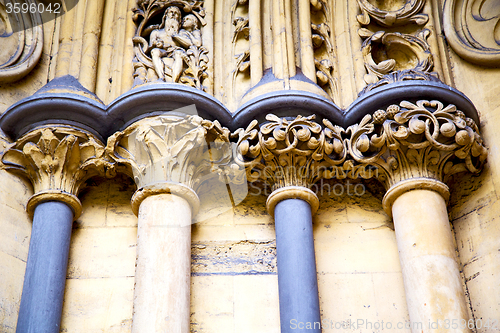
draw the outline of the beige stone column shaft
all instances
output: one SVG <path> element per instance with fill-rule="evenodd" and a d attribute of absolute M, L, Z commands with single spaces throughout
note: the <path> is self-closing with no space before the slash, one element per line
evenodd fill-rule
<path fill-rule="evenodd" d="M 395 230 L 403 276 L 408 309 L 413 332 L 470 332 L 466 325 L 468 315 L 454 243 L 447 212 L 445 200 L 442 195 L 432 190 L 424 189 L 416 189 L 402 194 L 395 199 L 392 209 Z M 463 328 L 452 329 L 454 323 Z"/>
<path fill-rule="evenodd" d="M 191 242 L 191 220 L 199 208 L 199 200 L 195 191 L 202 179 L 210 174 L 213 167 L 212 158 L 217 158 L 223 150 L 211 151 L 206 141 L 216 141 L 229 142 L 229 131 L 220 127 L 217 122 L 212 123 L 197 116 L 186 116 L 175 114 L 146 118 L 138 121 L 123 131 L 115 134 L 108 140 L 107 152 L 112 159 L 128 167 L 138 187 L 132 198 L 132 208 L 138 219 L 137 257 L 135 277 L 134 308 L 132 332 L 137 333 L 165 332 L 186 333 L 190 332 L 190 284 Z"/>
<path fill-rule="evenodd" d="M 139 209 L 138 226 L 137 261 L 135 283 L 134 310 L 132 332 L 190 332 L 190 286 L 191 242 L 191 208 L 188 201 L 179 196 L 172 194 L 158 194 L 147 197 L 141 204 Z"/>
<path fill-rule="evenodd" d="M 421 100 L 414 104 L 404 101 L 364 117 L 360 124 L 351 126 L 348 130 L 352 134 L 349 144 L 350 155 L 360 164 L 354 167 L 351 175 L 368 177 L 375 175 L 381 180 L 387 190 L 382 202 L 385 212 L 393 217 L 412 332 L 471 332 L 467 327 L 468 313 L 453 237 L 446 207 L 450 193 L 444 182 L 453 174 L 464 171 L 479 173 L 487 154 L 475 122 L 453 105 L 444 106 L 441 102 Z"/>

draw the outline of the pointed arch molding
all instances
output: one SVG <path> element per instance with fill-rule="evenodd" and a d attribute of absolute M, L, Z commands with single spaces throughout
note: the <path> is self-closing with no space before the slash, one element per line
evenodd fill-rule
<path fill-rule="evenodd" d="M 500 65 L 500 2 L 496 0 L 446 0 L 443 13 L 443 23 L 445 35 L 448 42 L 452 49 L 462 58 L 472 63 L 485 66 L 496 66 Z"/>
<path fill-rule="evenodd" d="M 43 47 L 43 33 L 42 18 L 39 12 L 23 14 L 22 12 L 18 13 L 9 13 L 5 5 L 0 1 L 0 43 L 2 50 L 0 53 L 0 84 L 14 82 L 26 76 L 37 64 L 41 56 Z M 35 0 L 24 0 L 28 5 L 35 4 Z"/>

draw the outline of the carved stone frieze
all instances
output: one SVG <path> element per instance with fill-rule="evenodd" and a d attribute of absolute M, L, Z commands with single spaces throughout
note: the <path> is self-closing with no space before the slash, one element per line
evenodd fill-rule
<path fill-rule="evenodd" d="M 109 138 L 106 150 L 111 159 L 120 164 L 127 166 L 139 189 L 136 194 L 141 197 L 135 204 L 133 198 L 133 209 L 137 213 L 140 202 L 144 197 L 141 192 L 148 194 L 159 193 L 172 193 L 181 187 L 183 192 L 189 192 L 191 197 L 196 196 L 195 192 L 203 181 L 209 177 L 223 175 L 219 167 L 222 164 L 229 164 L 231 157 L 231 147 L 229 143 L 229 130 L 223 127 L 216 121 L 212 122 L 197 116 L 183 116 L 177 115 L 165 115 L 141 119 L 121 132 L 117 132 Z M 163 184 L 171 184 L 168 189 L 162 188 Z"/>
<path fill-rule="evenodd" d="M 342 166 L 347 156 L 347 147 L 342 137 L 343 128 L 332 124 L 328 120 L 324 119 L 324 127 L 314 121 L 315 116 L 304 117 L 299 115 L 295 119 L 281 118 L 271 114 L 265 118 L 269 121 L 258 126 L 258 122 L 254 120 L 246 129 L 238 129 L 234 134 L 237 138 L 237 150 L 234 158 L 236 163 L 247 170 L 247 178 L 250 182 L 258 180 L 262 180 L 271 184 L 273 191 L 281 188 L 295 186 L 308 188 L 321 178 L 345 178 L 346 174 L 342 171 Z"/>
<path fill-rule="evenodd" d="M 37 64 L 41 56 L 43 47 L 43 29 L 41 16 L 38 12 L 30 13 L 23 13 L 22 11 L 15 13 L 13 9 L 8 10 L 4 2 L 0 2 L 0 43 L 2 46 L 0 50 L 0 83 L 7 83 L 16 81 L 27 75 Z M 35 6 L 37 3 L 33 0 L 23 0 L 22 5 Z"/>
<path fill-rule="evenodd" d="M 134 10 L 134 20 L 137 26 L 137 30 L 133 40 L 135 54 L 134 63 L 134 83 L 137 85 L 158 80 L 167 82 L 182 83 L 201 90 L 207 90 L 203 85 L 203 81 L 207 76 L 208 60 L 208 50 L 203 44 L 201 28 L 206 24 L 204 18 L 205 14 L 203 1 L 187 0 L 137 0 L 137 6 Z"/>
<path fill-rule="evenodd" d="M 332 33 L 329 23 L 329 14 L 330 10 L 329 6 L 326 2 L 317 0 L 311 0 L 311 27 L 312 43 L 314 50 L 314 60 L 316 71 L 316 76 L 317 82 L 335 102 L 339 100 L 338 91 L 338 85 L 335 76 L 335 63 L 336 63 L 334 46 L 332 42 L 331 32 Z"/>
<path fill-rule="evenodd" d="M 443 16 L 443 26 L 445 35 L 448 43 L 459 56 L 473 63 L 490 66 L 500 65 L 500 3 L 496 0 L 447 0 L 444 5 Z"/>
<path fill-rule="evenodd" d="M 366 38 L 362 46 L 362 52 L 368 74 L 365 75 L 364 79 L 367 84 L 375 84 L 381 79 L 388 74 L 400 71 L 405 71 L 405 73 L 400 75 L 394 75 L 391 79 L 408 79 L 408 74 L 413 73 L 424 73 L 421 75 L 414 75 L 422 79 L 426 77 L 425 73 L 430 73 L 433 67 L 433 60 L 429 45 L 427 41 L 430 31 L 426 29 L 420 32 L 415 36 L 407 34 L 395 33 L 380 31 L 373 33 L 369 30 L 364 28 L 359 30 L 360 37 Z"/>
<path fill-rule="evenodd" d="M 358 22 L 363 25 L 368 25 L 370 22 L 370 18 L 374 19 L 379 24 L 386 27 L 396 26 L 411 23 L 415 23 L 418 25 L 425 25 L 428 20 L 428 15 L 424 14 L 419 14 L 425 4 L 425 0 L 415 0 L 383 1 L 357 0 L 362 14 L 357 16 Z"/>
<path fill-rule="evenodd" d="M 6 170 L 25 176 L 31 181 L 35 193 L 30 199 L 27 206 L 28 213 L 32 215 L 37 203 L 50 200 L 56 200 L 63 201 L 69 204 L 75 212 L 75 219 L 81 213 L 81 206 L 76 196 L 83 182 L 90 177 L 98 174 L 105 175 L 110 173 L 111 164 L 104 159 L 104 145 L 95 137 L 89 133 L 70 127 L 60 126 L 56 127 L 43 127 L 30 132 L 19 139 L 14 143 L 3 153 L 1 160 Z"/>
<path fill-rule="evenodd" d="M 404 101 L 397 105 L 391 105 L 385 110 L 378 110 L 372 115 L 366 115 L 359 124 L 350 126 L 346 131 L 351 135 L 348 141 L 349 153 L 355 163 L 352 176 L 356 177 L 368 167 L 375 168 L 375 174 L 387 189 L 401 181 L 418 178 L 425 178 L 446 182 L 449 176 L 462 171 L 479 172 L 487 156 L 487 150 L 484 146 L 476 124 L 453 105 L 444 106 L 440 101 L 427 101 L 421 100 L 415 104 Z"/>

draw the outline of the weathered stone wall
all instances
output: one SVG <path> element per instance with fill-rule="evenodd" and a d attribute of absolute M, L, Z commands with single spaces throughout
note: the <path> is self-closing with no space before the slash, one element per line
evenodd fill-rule
<path fill-rule="evenodd" d="M 233 207 L 223 201 L 224 189 L 201 193 L 202 209 L 194 221 L 192 232 L 191 332 L 279 332 L 279 314 L 275 235 L 273 219 L 266 211 L 266 194 L 251 192 L 244 201 Z M 324 193 L 319 193 L 320 207 L 314 218 L 314 234 L 322 320 L 328 328 L 333 323 L 363 320 L 366 325 L 351 331 L 364 332 L 367 322 L 408 322 L 409 318 L 394 229 L 391 219 L 383 211 L 381 202 L 385 189 L 376 181 L 356 181 L 351 184 L 363 184 L 363 195 L 348 195 L 345 181 L 324 183 Z M 430 43 L 434 48 L 436 70 L 444 82 L 455 87 L 471 99 L 479 112 L 481 133 L 489 150 L 488 161 L 480 176 L 455 176 L 450 185 L 451 197 L 448 207 L 456 242 L 471 318 L 496 321 L 500 332 L 499 282 L 500 278 L 500 207 L 496 184 L 500 182 L 500 135 L 496 124 L 500 122 L 500 69 L 484 67 L 464 61 L 449 47 L 440 33 L 440 23 L 436 15 L 443 4 L 428 0 L 423 11 L 429 15 Z M 131 332 L 138 218 L 132 212 L 130 199 L 136 188 L 131 179 L 120 175 L 113 179 L 91 178 L 79 196 L 84 211 L 73 227 L 61 332 Z M 31 185 L 0 168 L 0 329 L 3 333 L 15 331 L 32 223 L 24 209 L 32 193 Z M 98 50 L 94 93 L 107 105 L 132 86 L 131 68 L 133 25 L 129 20 L 134 1 L 113 0 L 104 2 L 101 39 Z M 345 108 L 356 99 L 357 94 L 365 85 L 363 78 L 365 72 L 356 17 L 360 12 L 354 1 L 332 1 L 337 14 L 331 29 L 336 37 L 337 71 L 341 99 L 338 104 Z M 40 62 L 28 76 L 18 82 L 0 85 L 0 114 L 17 101 L 30 96 L 54 77 L 60 48 L 64 43 L 60 19 L 44 25 L 44 48 Z M 224 95 L 224 81 L 230 77 L 216 78 L 215 96 L 236 105 L 243 89 L 228 97 Z M 81 0 L 73 15 L 75 22 L 83 23 L 86 1 Z M 228 52 L 221 41 L 215 41 L 215 54 Z M 80 73 L 78 62 L 68 65 L 68 73 Z M 9 140 L 0 138 L 0 154 L 9 144 Z M 249 86 L 249 77 L 238 77 L 237 83 Z M 82 40 L 83 32 L 75 29 L 75 41 Z M 224 15 L 216 0 L 217 18 Z M 270 62 L 268 50 L 264 54 L 264 63 Z M 485 333 L 496 330 L 481 328 L 476 332 Z M 397 332 L 411 332 L 408 328 Z"/>

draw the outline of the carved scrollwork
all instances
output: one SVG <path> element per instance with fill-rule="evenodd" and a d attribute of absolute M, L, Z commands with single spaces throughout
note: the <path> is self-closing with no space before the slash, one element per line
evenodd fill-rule
<path fill-rule="evenodd" d="M 327 23 L 328 21 L 327 16 L 329 9 L 324 1 L 315 0 L 311 0 L 311 14 L 313 21 L 311 25 L 312 41 L 314 52 L 314 61 L 316 69 L 316 75 L 317 83 L 335 100 L 339 101 L 337 82 L 335 76 L 335 69 L 334 65 L 335 61 L 335 55 L 334 48 L 331 37 L 331 29 Z"/>
<path fill-rule="evenodd" d="M 235 91 L 236 82 L 238 75 L 250 75 L 250 29 L 248 12 L 249 0 L 235 0 L 231 8 L 231 19 L 233 26 L 233 33 L 231 42 L 232 46 L 232 55 L 236 61 L 235 66 L 232 72 L 232 90 Z M 244 16 L 237 16 L 238 9 L 242 10 L 239 12 L 248 13 Z M 243 44 L 240 47 L 239 44 Z"/>
<path fill-rule="evenodd" d="M 0 1 L 0 43 L 2 46 L 0 52 L 0 83 L 8 83 L 16 81 L 27 75 L 37 64 L 41 56 L 43 47 L 43 29 L 41 16 L 38 12 L 32 13 L 7 13 L 7 9 L 4 4 Z M 23 0 L 29 5 L 36 5 L 35 1 L 31 0 Z"/>
<path fill-rule="evenodd" d="M 203 6 L 204 1 L 184 0 L 137 0 L 137 6 L 134 10 L 134 20 L 137 26 L 136 34 L 133 39 L 135 55 L 134 64 L 135 71 L 134 76 L 136 85 L 158 80 L 185 84 L 201 90 L 207 90 L 202 81 L 207 77 L 208 60 L 208 49 L 203 45 L 201 29 L 206 23 L 204 19 L 205 13 Z"/>
<path fill-rule="evenodd" d="M 128 167 L 138 187 L 142 188 L 149 185 L 162 182 L 180 183 L 195 191 L 207 176 L 222 175 L 219 165 L 228 165 L 231 157 L 231 147 L 229 143 L 229 130 L 223 127 L 216 121 L 212 122 L 196 116 L 163 115 L 138 121 L 121 132 L 116 133 L 108 139 L 106 150 L 111 159 Z"/>
<path fill-rule="evenodd" d="M 255 119 L 246 129 L 238 129 L 234 134 L 237 139 L 237 151 L 234 158 L 236 163 L 247 171 L 247 178 L 250 182 L 258 180 L 263 180 L 272 184 L 273 191 L 282 187 L 292 186 L 311 187 L 319 178 L 345 178 L 346 174 L 342 171 L 342 165 L 345 161 L 347 156 L 347 145 L 342 137 L 343 131 L 341 127 L 331 124 L 328 120 L 324 120 L 324 127 L 314 121 L 314 116 L 304 117 L 299 115 L 294 119 L 280 118 L 271 114 L 266 117 L 267 122 L 258 127 L 258 123 Z"/>
<path fill-rule="evenodd" d="M 404 101 L 397 105 L 391 105 L 385 110 L 378 110 L 373 115 L 366 115 L 360 123 L 349 127 L 346 131 L 351 134 L 348 144 L 349 152 L 356 164 L 354 168 L 359 171 L 369 167 L 377 169 L 378 178 L 388 189 L 395 184 L 404 180 L 421 177 L 434 179 L 445 182 L 452 174 L 463 171 L 479 172 L 487 156 L 487 150 L 484 146 L 476 124 L 453 105 L 444 106 L 440 101 L 419 101 L 415 104 Z"/>
<path fill-rule="evenodd" d="M 104 145 L 91 134 L 69 127 L 46 127 L 29 132 L 14 143 L 5 151 L 1 158 L 4 168 L 9 171 L 27 177 L 31 182 L 35 193 L 28 204 L 27 210 L 31 215 L 34 208 L 30 202 L 46 201 L 56 197 L 62 201 L 66 201 L 74 209 L 76 218 L 81 210 L 81 206 L 76 196 L 83 182 L 90 177 L 96 175 L 112 175 L 113 167 L 104 157 Z"/>
<path fill-rule="evenodd" d="M 444 33 L 449 44 L 458 55 L 471 62 L 482 65 L 493 66 L 500 64 L 500 3 L 496 0 L 447 0 L 444 5 L 443 20 Z"/>
<path fill-rule="evenodd" d="M 365 62 L 365 66 L 368 72 L 364 79 L 367 84 L 375 84 L 386 75 L 398 71 L 406 71 L 407 75 L 409 70 L 415 73 L 430 73 L 433 67 L 433 60 L 429 45 L 427 41 L 430 31 L 426 29 L 420 32 L 415 36 L 407 34 L 395 33 L 391 33 L 380 31 L 373 33 L 367 29 L 359 29 L 360 36 L 366 38 L 362 46 L 362 52 Z M 426 77 L 424 74 L 420 79 Z M 398 75 L 392 78 L 397 79 Z"/>
<path fill-rule="evenodd" d="M 425 25 L 428 20 L 428 15 L 424 14 L 419 14 L 425 4 L 425 0 L 417 0 L 383 1 L 357 0 L 362 14 L 357 16 L 358 22 L 363 25 L 368 25 L 370 22 L 370 18 L 372 18 L 379 24 L 383 26 L 388 27 L 407 24 L 408 23 L 415 23 L 418 25 Z"/>

